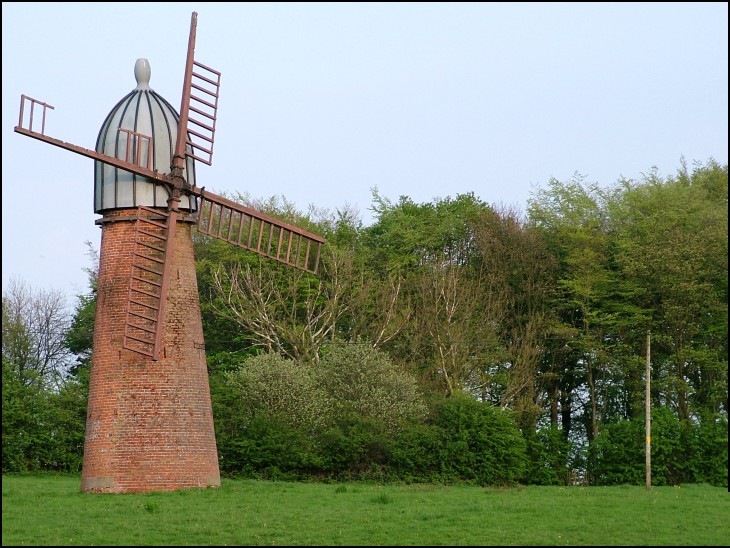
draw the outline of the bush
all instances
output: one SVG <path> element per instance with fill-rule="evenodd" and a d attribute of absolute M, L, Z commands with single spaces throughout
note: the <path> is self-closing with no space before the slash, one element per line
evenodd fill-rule
<path fill-rule="evenodd" d="M 249 421 L 240 429 L 238 437 L 228 442 L 226 464 L 232 474 L 265 479 L 294 480 L 305 476 L 321 467 L 309 436 L 274 417 L 260 416 Z"/>
<path fill-rule="evenodd" d="M 266 473 L 324 475 L 352 478 L 384 473 L 388 457 L 388 449 L 394 438 L 409 422 L 425 416 L 425 406 L 414 379 L 402 371 L 383 354 L 365 345 L 348 345 L 334 348 L 319 364 L 302 364 L 275 354 L 265 354 L 246 359 L 236 369 L 211 378 L 211 391 L 213 399 L 221 470 L 231 474 L 243 473 L 247 475 Z"/>
<path fill-rule="evenodd" d="M 432 423 L 441 429 L 441 438 L 439 460 L 442 477 L 447 480 L 475 482 L 481 485 L 504 485 L 518 482 L 524 475 L 527 463 L 526 444 L 511 413 L 499 409 L 490 404 L 479 402 L 466 395 L 458 394 L 442 401 L 436 408 Z"/>
<path fill-rule="evenodd" d="M 443 480 L 442 476 L 440 458 L 443 437 L 441 428 L 431 424 L 414 423 L 405 428 L 393 441 L 388 449 L 389 461 L 389 471 L 394 478 L 402 481 L 419 483 L 432 482 L 439 482 Z"/>
<path fill-rule="evenodd" d="M 320 387 L 310 367 L 275 354 L 262 354 L 245 360 L 237 369 L 224 374 L 228 386 L 235 396 L 235 404 L 244 421 L 253 419 L 260 416 L 274 417 L 293 428 L 312 433 L 320 431 L 330 422 L 330 411 L 333 406 L 332 401 Z"/>
<path fill-rule="evenodd" d="M 390 435 L 395 435 L 405 423 L 423 419 L 426 414 L 426 407 L 416 381 L 413 376 L 403 371 L 391 361 L 387 355 L 365 344 L 348 344 L 336 346 L 322 358 L 316 368 L 318 380 L 335 406 L 332 410 L 335 416 L 342 417 L 353 413 L 363 418 L 371 419 Z"/>
<path fill-rule="evenodd" d="M 643 423 L 625 420 L 613 424 L 605 425 L 599 435 L 589 447 L 589 475 L 593 485 L 639 484 L 644 481 L 645 476 L 643 443 L 644 437 Z"/>
<path fill-rule="evenodd" d="M 652 414 L 651 459 L 651 481 L 653 485 L 678 485 L 682 483 L 710 483 L 714 485 L 727 486 L 727 418 L 720 416 L 711 417 L 699 422 L 681 421 L 668 408 L 657 408 Z M 643 484 L 646 478 L 645 455 L 645 417 L 640 417 L 634 420 L 626 420 L 605 426 L 589 449 L 589 470 L 594 485 Z"/>
<path fill-rule="evenodd" d="M 567 485 L 569 480 L 569 468 L 568 464 L 570 452 L 570 443 L 566 441 L 562 431 L 556 426 L 551 426 L 525 436 L 527 446 L 528 464 L 526 473 L 523 482 L 528 484 L 543 485 Z"/>
<path fill-rule="evenodd" d="M 336 419 L 335 423 L 320 437 L 320 458 L 323 473 L 343 479 L 365 479 L 369 473 L 375 470 L 380 471 L 386 460 L 386 449 L 389 439 L 379 424 L 372 419 L 360 416 L 354 413 L 348 413 Z"/>
<path fill-rule="evenodd" d="M 701 483 L 707 483 L 715 486 L 728 487 L 728 416 L 716 414 L 703 417 L 694 428 L 696 443 L 695 457 L 692 461 L 694 482 Z"/>
<path fill-rule="evenodd" d="M 59 392 L 54 392 L 44 388 L 39 383 L 24 379 L 9 367 L 3 358 L 2 393 L 2 472 L 36 472 L 41 471 L 80 472 L 82 463 L 88 389 L 85 383 L 69 379 Z"/>

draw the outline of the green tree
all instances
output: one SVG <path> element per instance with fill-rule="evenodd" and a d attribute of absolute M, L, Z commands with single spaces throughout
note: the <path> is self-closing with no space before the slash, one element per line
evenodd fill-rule
<path fill-rule="evenodd" d="M 682 420 L 704 413 L 727 412 L 727 239 L 728 229 L 727 196 L 727 167 L 711 161 L 706 165 L 697 167 L 690 173 L 684 166 L 675 177 L 660 178 L 654 170 L 640 182 L 622 181 L 619 193 L 612 204 L 612 219 L 616 242 L 616 261 L 622 277 L 634 286 L 633 302 L 650 320 L 652 335 L 653 388 L 656 401 L 671 406 Z"/>
<path fill-rule="evenodd" d="M 492 345 L 493 353 L 485 362 L 483 391 L 487 399 L 502 407 L 514 410 L 522 427 L 532 431 L 536 429 L 544 398 L 544 379 L 540 378 L 538 366 L 544 352 L 545 342 L 554 328 L 554 322 L 551 297 L 554 293 L 556 262 L 540 232 L 529 226 L 515 209 L 504 208 L 499 211 L 484 211 L 475 223 L 475 241 L 480 253 L 479 264 L 481 273 L 483 308 L 489 311 L 489 320 L 482 329 L 482 335 L 487 341 L 496 337 L 498 343 Z"/>
<path fill-rule="evenodd" d="M 424 385 L 448 394 L 463 390 L 478 390 L 481 365 L 493 350 L 494 337 L 485 336 L 484 330 L 494 324 L 487 319 L 489 311 L 484 308 L 481 292 L 480 271 L 475 267 L 478 254 L 474 238 L 474 225 L 480 213 L 490 208 L 470 193 L 419 204 L 402 195 L 396 204 L 374 192 L 374 210 L 377 216 L 376 222 L 365 230 L 363 254 L 368 263 L 362 266 L 373 273 L 370 278 L 376 288 L 398 288 L 384 293 L 391 298 L 379 300 L 389 306 L 368 306 L 366 310 L 387 310 L 398 329 L 389 331 L 394 335 L 378 345 L 404 368 L 417 374 Z M 380 340 L 372 335 L 369 340 Z"/>
<path fill-rule="evenodd" d="M 41 447 L 43 434 L 43 416 L 47 415 L 46 393 L 40 383 L 30 382 L 27 375 L 22 375 L 14 365 L 3 354 L 2 361 L 2 465 L 3 473 L 36 470 L 41 466 L 34 449 Z"/>
<path fill-rule="evenodd" d="M 606 391 L 610 383 L 610 367 L 611 313 L 608 303 L 617 282 L 615 272 L 611 267 L 610 240 L 607 228 L 605 197 L 601 188 L 596 184 L 586 184 L 581 176 L 577 176 L 566 184 L 551 178 L 547 189 L 539 191 L 529 203 L 529 216 L 534 226 L 544 234 L 550 248 L 559 261 L 559 272 L 553 305 L 563 325 L 552 335 L 560 340 L 560 346 L 552 346 L 549 367 L 561 371 L 567 377 L 553 393 L 561 398 L 561 403 L 571 401 L 577 377 L 585 381 L 589 400 L 585 415 L 588 441 L 598 436 L 601 421 L 610 405 Z M 567 346 L 571 351 L 554 351 Z M 557 360 L 564 360 L 561 365 Z"/>
<path fill-rule="evenodd" d="M 77 376 L 82 375 L 82 371 L 86 371 L 87 377 L 91 364 L 91 355 L 93 347 L 93 337 L 96 311 L 98 270 L 99 260 L 98 253 L 87 240 L 88 254 L 92 262 L 92 266 L 86 269 L 89 287 L 88 293 L 77 295 L 77 300 L 69 329 L 65 336 L 65 346 L 76 358 L 75 364 L 70 367 L 70 374 Z"/>
<path fill-rule="evenodd" d="M 84 385 L 70 379 L 57 391 L 46 388 L 42 382 L 29 382 L 28 375 L 34 375 L 33 371 L 22 375 L 3 356 L 2 391 L 2 422 L 3 472 L 27 472 L 50 471 L 80 472 L 82 463 L 87 391 Z"/>

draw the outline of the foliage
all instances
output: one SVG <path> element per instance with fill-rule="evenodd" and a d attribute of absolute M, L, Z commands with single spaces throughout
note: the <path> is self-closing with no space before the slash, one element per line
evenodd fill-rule
<path fill-rule="evenodd" d="M 716 415 L 703 416 L 700 423 L 690 430 L 694 438 L 693 451 L 693 458 L 689 466 L 692 476 L 697 483 L 706 483 L 716 486 L 728 487 L 728 419 L 726 415 Z"/>
<path fill-rule="evenodd" d="M 439 400 L 433 407 L 430 418 L 425 416 L 426 407 L 413 378 L 398 370 L 383 353 L 365 345 L 334 346 L 316 365 L 301 364 L 278 355 L 266 354 L 247 359 L 236 370 L 214 376 L 211 386 L 215 406 L 217 434 L 222 470 L 229 474 L 251 477 L 297 478 L 323 476 L 342 479 L 367 479 L 480 483 L 484 485 L 512 483 L 519 480 L 525 472 L 525 444 L 511 414 L 464 395 Z"/>
<path fill-rule="evenodd" d="M 2 383 L 3 405 L 2 421 L 3 441 L 3 471 L 80 471 L 82 462 L 88 388 L 88 364 L 95 305 L 95 296 L 80 297 L 74 318 L 64 309 L 64 298 L 59 291 L 35 291 L 22 283 L 13 281 L 3 296 L 3 328 Z M 79 359 L 74 365 L 74 355 Z"/>
<path fill-rule="evenodd" d="M 651 460 L 651 481 L 653 485 L 678 485 L 684 483 L 697 483 L 710 482 L 715 485 L 727 487 L 727 420 L 723 417 L 708 418 L 704 424 L 681 420 L 667 408 L 658 408 L 652 411 Z M 645 482 L 645 418 L 641 417 L 633 420 L 626 420 L 605 426 L 590 448 L 590 472 L 596 485 L 638 484 Z"/>
<path fill-rule="evenodd" d="M 634 287 L 630 301 L 646 320 L 633 323 L 651 329 L 653 335 L 652 361 L 661 401 L 672 407 L 681 419 L 689 419 L 699 412 L 727 412 L 727 282 L 728 247 L 727 168 L 710 161 L 707 166 L 697 166 L 691 173 L 684 165 L 675 177 L 661 179 L 654 170 L 642 182 L 622 181 L 611 202 L 611 229 L 614 236 L 616 265 L 627 285 Z M 713 386 L 718 380 L 724 388 Z"/>
<path fill-rule="evenodd" d="M 539 368 L 546 339 L 552 336 L 555 326 L 555 313 L 551 298 L 555 293 L 556 259 L 545 236 L 527 223 L 517 211 L 506 208 L 501 210 L 485 211 L 479 217 L 475 227 L 476 244 L 479 253 L 483 308 L 489 311 L 477 336 L 492 343 L 492 351 L 485 356 L 480 378 L 482 399 L 515 411 L 521 428 L 535 430 L 539 418 L 541 391 L 545 389 L 545 378 Z"/>
<path fill-rule="evenodd" d="M 447 483 L 455 478 L 446 477 L 442 472 L 441 453 L 444 438 L 442 427 L 429 422 L 421 424 L 413 424 L 403 430 L 391 443 L 388 448 L 388 461 L 391 474 L 393 478 L 401 481 L 421 483 Z"/>
<path fill-rule="evenodd" d="M 68 332 L 65 338 L 65 344 L 69 351 L 76 356 L 76 362 L 70 369 L 70 374 L 78 374 L 80 369 L 86 369 L 90 368 L 91 362 L 91 354 L 93 346 L 93 336 L 96 311 L 96 292 L 88 295 L 79 295 L 73 318 Z"/>
<path fill-rule="evenodd" d="M 3 472 L 27 472 L 50 471 L 80 472 L 81 468 L 85 422 L 87 389 L 82 383 L 68 382 L 57 393 L 44 389 L 40 383 L 28 382 L 3 358 L 2 391 L 2 462 Z"/>
<path fill-rule="evenodd" d="M 276 416 L 257 416 L 244 424 L 238 423 L 238 431 L 236 436 L 229 440 L 225 448 L 226 456 L 223 469 L 231 475 L 277 480 L 298 479 L 310 472 L 316 464 L 311 438 L 301 429 L 293 428 Z"/>
<path fill-rule="evenodd" d="M 323 388 L 332 404 L 331 412 L 333 416 L 346 416 L 353 413 L 359 417 L 370 420 L 385 432 L 395 435 L 403 424 L 421 419 L 425 416 L 426 410 L 422 395 L 413 377 L 399 369 L 384 352 L 377 350 L 366 344 L 334 345 L 321 359 L 315 369 L 317 381 Z"/>
<path fill-rule="evenodd" d="M 75 364 L 71 366 L 70 371 L 71 375 L 79 375 L 81 370 L 89 370 L 91 363 L 91 354 L 93 346 L 93 337 L 96 312 L 99 258 L 98 253 L 93 247 L 91 243 L 87 241 L 88 255 L 92 261 L 92 266 L 86 269 L 89 285 L 89 293 L 78 295 L 71 324 L 65 336 L 65 347 L 76 356 Z"/>
<path fill-rule="evenodd" d="M 396 368 L 385 355 L 365 345 L 335 346 L 317 365 L 297 362 L 276 354 L 264 354 L 244 360 L 235 370 L 215 376 L 211 384 L 222 469 L 232 473 L 261 474 L 273 467 L 280 472 L 306 474 L 320 473 L 337 476 L 361 476 L 376 466 L 384 463 L 388 443 L 411 421 L 416 421 L 425 415 L 425 406 L 414 380 Z M 262 457 L 276 447 L 283 452 L 278 456 Z M 262 453 L 254 456 L 254 449 Z"/>
<path fill-rule="evenodd" d="M 483 485 L 506 485 L 518 482 L 523 476 L 527 462 L 526 445 L 511 413 L 500 410 L 494 406 L 477 401 L 466 395 L 459 394 L 445 399 L 436 408 L 432 423 L 440 429 L 442 438 L 439 450 L 439 461 L 442 477 L 449 480 L 471 481 Z"/>
<path fill-rule="evenodd" d="M 590 471 L 593 485 L 641 484 L 644 480 L 645 476 L 643 445 L 644 441 L 644 435 L 643 424 L 636 420 L 624 420 L 616 423 L 604 426 L 599 436 L 592 442 L 589 452 Z"/>
<path fill-rule="evenodd" d="M 727 167 L 712 160 L 661 178 L 654 169 L 637 181 L 622 180 L 610 188 L 577 176 L 567 182 L 552 180 L 533 196 L 526 216 L 510 208 L 489 206 L 470 193 L 419 204 L 404 195 L 393 202 L 374 193 L 375 222 L 366 228 L 351 209 L 302 215 L 281 198 L 255 202 L 245 195 L 233 199 L 326 236 L 319 276 L 299 272 L 223 242 L 194 233 L 198 279 L 221 470 L 261 477 L 330 477 L 387 480 L 565 484 L 575 470 L 595 484 L 644 483 L 643 418 L 647 332 L 651 332 L 652 404 L 654 409 L 653 474 L 657 485 L 693 481 L 727 485 L 728 348 L 727 343 Z M 55 294 L 31 291 L 17 283 L 3 293 L 3 470 L 76 470 L 81 460 L 85 399 L 96 296 L 91 275 L 91 293 L 79 296 L 71 319 Z"/>
<path fill-rule="evenodd" d="M 35 291 L 20 282 L 12 282 L 2 299 L 3 350 L 2 355 L 2 390 L 3 406 L 2 419 L 3 471 L 79 471 L 82 463 L 87 391 L 86 374 L 80 374 L 76 379 L 69 377 L 73 355 L 66 339 L 71 323 L 70 315 L 64 310 L 64 299 L 59 291 Z"/>
<path fill-rule="evenodd" d="M 366 337 L 388 353 L 396 363 L 417 374 L 421 383 L 429 390 L 437 390 L 449 394 L 478 385 L 480 381 L 478 366 L 483 357 L 490 360 L 495 352 L 493 330 L 494 318 L 481 290 L 482 282 L 478 268 L 478 251 L 475 245 L 474 228 L 480 215 L 491 208 L 471 193 L 438 199 L 430 203 L 417 204 L 403 195 L 395 204 L 374 192 L 374 209 L 377 221 L 363 232 L 362 266 L 371 285 L 370 293 L 380 299 L 357 307 L 378 314 L 384 310 L 396 329 L 369 330 Z M 382 340 L 379 333 L 388 331 L 388 339 Z M 352 319 L 362 322 L 361 314 Z"/>
<path fill-rule="evenodd" d="M 258 417 L 275 418 L 292 429 L 312 433 L 322 430 L 331 420 L 332 398 L 320 387 L 309 366 L 275 354 L 263 354 L 246 359 L 235 371 L 227 372 L 225 376 L 229 389 L 233 392 L 240 421 L 244 425 Z"/>
<path fill-rule="evenodd" d="M 341 480 L 354 479 L 384 479 L 376 476 L 380 468 L 387 463 L 387 444 L 392 438 L 379 422 L 371 417 L 362 416 L 350 409 L 334 416 L 332 424 L 320 437 L 321 472 L 327 475 Z"/>
<path fill-rule="evenodd" d="M 539 485 L 565 485 L 570 483 L 570 443 L 566 440 L 563 432 L 556 425 L 541 428 L 536 432 L 529 431 L 524 434 L 526 439 L 527 467 L 523 483 Z"/>
<path fill-rule="evenodd" d="M 372 259 L 371 264 L 383 272 L 395 270 L 413 271 L 435 259 L 446 257 L 448 261 L 460 264 L 468 264 L 470 257 L 474 252 L 471 221 L 475 219 L 479 212 L 488 208 L 487 204 L 478 199 L 473 193 L 461 194 L 453 198 L 438 199 L 433 203 L 416 204 L 406 196 L 401 196 L 396 204 L 373 191 L 373 209 L 377 218 L 376 222 L 365 230 L 365 237 Z"/>
<path fill-rule="evenodd" d="M 3 472 L 14 471 L 25 471 L 39 468 L 39 460 L 34 452 L 42 427 L 40 417 L 44 413 L 46 402 L 42 388 L 36 383 L 26 383 L 17 371 L 3 355 L 2 362 L 2 466 Z"/>

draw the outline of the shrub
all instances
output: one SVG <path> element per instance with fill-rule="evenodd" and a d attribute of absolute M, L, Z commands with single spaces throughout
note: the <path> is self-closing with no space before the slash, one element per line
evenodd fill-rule
<path fill-rule="evenodd" d="M 645 479 L 644 462 L 645 462 L 643 449 L 644 437 L 643 422 L 623 420 L 613 424 L 605 425 L 599 435 L 593 442 L 589 448 L 589 471 L 592 485 L 640 484 Z"/>
<path fill-rule="evenodd" d="M 690 421 L 680 421 L 668 408 L 656 408 L 652 414 L 651 459 L 651 480 L 653 485 L 677 485 L 683 483 L 710 483 L 714 485 L 727 486 L 727 418 L 717 415 L 698 422 Z M 589 469 L 595 485 L 641 484 L 645 482 L 646 473 L 645 460 L 645 417 L 640 417 L 634 420 L 626 420 L 606 425 L 589 449 Z"/>
<path fill-rule="evenodd" d="M 354 413 L 347 413 L 337 418 L 329 429 L 323 433 L 319 440 L 320 458 L 323 473 L 343 479 L 363 479 L 374 469 L 379 470 L 386 460 L 386 448 L 388 439 L 379 424 L 372 419 L 360 416 Z"/>
<path fill-rule="evenodd" d="M 324 356 L 316 367 L 319 382 L 335 406 L 331 412 L 340 417 L 353 413 L 363 418 L 371 419 L 390 435 L 395 435 L 405 423 L 423 419 L 426 414 L 426 406 L 415 379 L 392 362 L 387 355 L 365 344 L 349 344 L 336 346 Z"/>
<path fill-rule="evenodd" d="M 227 464 L 236 463 L 232 471 L 236 474 L 265 479 L 288 480 L 298 479 L 319 468 L 320 464 L 316 456 L 311 438 L 301 431 L 293 428 L 276 417 L 260 416 L 249 421 L 241 429 L 238 436 L 229 442 Z"/>
<path fill-rule="evenodd" d="M 715 414 L 703 417 L 694 428 L 696 447 L 692 461 L 693 473 L 693 481 L 699 483 L 707 483 L 715 486 L 728 487 L 728 419 L 726 415 Z"/>
<path fill-rule="evenodd" d="M 440 457 L 443 438 L 441 428 L 431 424 L 414 423 L 406 427 L 392 442 L 388 449 L 390 473 L 393 477 L 402 481 L 419 483 L 428 482 L 438 482 L 442 481 Z"/>
<path fill-rule="evenodd" d="M 509 484 L 519 481 L 524 475 L 527 460 L 525 440 L 521 434 L 511 413 L 500 409 L 490 404 L 480 402 L 466 395 L 459 394 L 443 400 L 436 408 L 432 423 L 441 429 L 441 438 L 439 458 L 442 475 L 446 480 L 469 481 L 484 485 L 500 485 Z"/>
<path fill-rule="evenodd" d="M 237 412 L 241 414 L 244 422 L 260 416 L 274 417 L 293 428 L 312 433 L 322 430 L 329 422 L 332 403 L 324 391 L 320 388 L 309 367 L 276 354 L 262 354 L 246 359 L 236 370 L 225 373 L 226 383 L 235 396 Z"/>
<path fill-rule="evenodd" d="M 3 398 L 2 409 L 2 472 L 30 472 L 45 471 L 80 472 L 82 463 L 88 389 L 86 384 L 70 378 L 58 392 L 45 389 L 38 383 L 21 378 L 3 359 L 2 394 Z"/>
<path fill-rule="evenodd" d="M 568 464 L 570 452 L 570 443 L 566 441 L 562 431 L 556 426 L 550 426 L 525 436 L 527 447 L 528 463 L 523 483 L 541 485 L 564 485 L 568 484 L 569 469 Z"/>

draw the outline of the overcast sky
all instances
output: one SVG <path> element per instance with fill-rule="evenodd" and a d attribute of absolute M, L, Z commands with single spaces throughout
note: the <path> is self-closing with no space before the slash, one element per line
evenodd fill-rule
<path fill-rule="evenodd" d="M 116 102 L 136 86 L 133 70 L 136 58 L 148 58 L 152 73 L 150 86 L 179 109 L 191 13 L 198 11 L 196 61 L 222 72 L 213 166 L 197 165 L 197 184 L 217 193 L 242 192 L 258 199 L 281 195 L 305 212 L 310 204 L 329 209 L 357 208 L 365 224 L 371 223 L 372 188 L 391 201 L 406 195 L 419 204 L 471 192 L 487 203 L 526 209 L 528 197 L 552 178 L 568 181 L 578 174 L 608 187 L 623 177 L 639 179 L 655 165 L 661 177 L 676 174 L 682 162 L 728 161 L 728 3 L 214 3 L 30 3 L 2 2 L 2 285 L 17 278 L 35 289 L 60 289 L 70 297 L 87 292 L 87 240 L 98 250 L 101 236 L 93 209 L 93 160 L 16 133 L 21 93 L 50 104 L 45 134 L 93 150 L 101 124 Z"/>

